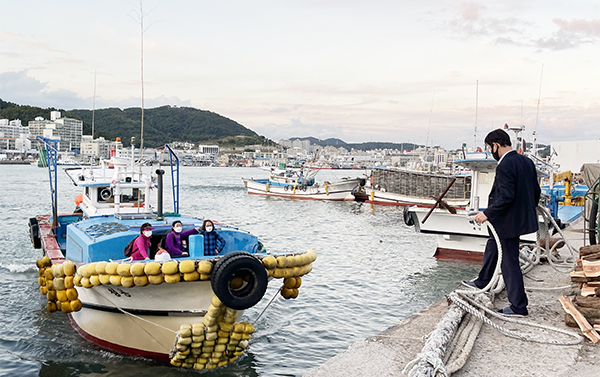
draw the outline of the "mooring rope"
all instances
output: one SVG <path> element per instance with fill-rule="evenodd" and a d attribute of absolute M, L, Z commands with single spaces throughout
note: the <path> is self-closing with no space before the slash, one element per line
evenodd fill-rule
<path fill-rule="evenodd" d="M 411 376 L 448 376 L 462 368 L 470 354 L 477 336 L 484 322 L 507 336 L 528 341 L 559 345 L 574 345 L 583 342 L 583 337 L 571 331 L 551 326 L 506 317 L 491 310 L 493 297 L 504 289 L 504 283 L 501 273 L 501 267 L 503 250 L 498 236 L 492 224 L 488 221 L 483 223 L 487 225 L 497 245 L 498 251 L 498 258 L 492 279 L 485 287 L 480 289 L 456 290 L 448 295 L 448 300 L 452 302 L 447 312 L 429 336 L 421 352 L 410 362 L 405 367 L 401 373 Z M 487 317 L 486 313 L 505 321 L 562 333 L 575 339 L 569 341 L 564 341 L 505 328 L 493 322 Z M 535 265 L 540 263 L 542 257 L 539 232 L 538 230 L 534 258 L 529 257 L 525 252 L 520 252 L 520 258 L 525 261 L 523 268 L 527 274 Z M 548 260 L 552 265 L 552 254 L 558 242 L 551 249 L 547 238 L 545 248 Z M 552 225 L 558 230 L 560 235 L 573 254 L 573 249 L 555 222 L 550 218 Z M 450 350 L 450 354 L 446 356 L 445 365 L 442 356 Z M 476 302 L 488 299 L 487 305 Z M 546 211 L 542 210 L 544 218 L 548 218 Z M 570 286 L 550 288 L 553 289 L 563 289 Z M 462 320 L 465 313 L 469 320 Z M 444 345 L 448 345 L 447 350 L 443 352 Z M 468 297 L 475 296 L 475 300 Z"/>

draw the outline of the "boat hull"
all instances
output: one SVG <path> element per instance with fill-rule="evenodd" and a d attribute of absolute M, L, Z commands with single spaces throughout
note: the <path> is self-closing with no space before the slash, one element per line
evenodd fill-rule
<path fill-rule="evenodd" d="M 438 245 L 434 256 L 440 259 L 459 260 L 482 262 L 486 244 L 489 237 L 487 226 L 477 223 L 470 217 L 466 211 L 459 211 L 456 215 L 443 210 L 434 210 L 423 224 L 423 221 L 430 210 L 414 207 L 409 209 L 416 231 L 423 233 L 437 235 L 438 241 Z M 536 233 L 532 233 L 521 236 L 521 242 L 530 243 L 536 243 Z"/>
<path fill-rule="evenodd" d="M 361 178 L 356 178 L 332 183 L 325 185 L 325 184 L 309 186 L 298 186 L 295 188 L 289 185 L 280 185 L 268 183 L 266 180 L 245 180 L 244 182 L 247 188 L 249 194 L 271 196 L 298 199 L 320 200 L 341 201 L 354 201 L 355 199 L 352 190 L 356 188 L 361 182 Z"/>
<path fill-rule="evenodd" d="M 394 206 L 415 206 L 429 208 L 433 207 L 437 200 L 430 198 L 425 198 L 405 195 L 382 191 L 374 189 L 366 188 L 361 193 L 355 192 L 354 195 L 357 201 L 361 201 L 372 204 Z M 463 209 L 468 205 L 469 199 L 443 199 L 447 204 L 458 209 Z"/>

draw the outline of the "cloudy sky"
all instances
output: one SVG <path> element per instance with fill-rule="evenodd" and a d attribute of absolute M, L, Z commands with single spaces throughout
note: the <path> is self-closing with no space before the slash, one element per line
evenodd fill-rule
<path fill-rule="evenodd" d="M 273 140 L 292 137 L 336 137 L 348 142 L 376 141 L 408 142 L 457 148 L 464 142 L 481 144 L 487 132 L 504 124 L 525 126 L 528 141 L 536 128 L 539 142 L 598 139 L 600 135 L 600 4 L 597 0 L 545 1 L 363 0 L 285 0 L 225 1 L 143 0 L 145 108 L 167 105 L 188 106 L 219 113 Z M 96 79 L 96 108 L 115 107 L 125 108 L 141 106 L 139 0 L 52 1 L 0 0 L 0 99 L 26 105 L 72 109 L 92 109 Z"/>

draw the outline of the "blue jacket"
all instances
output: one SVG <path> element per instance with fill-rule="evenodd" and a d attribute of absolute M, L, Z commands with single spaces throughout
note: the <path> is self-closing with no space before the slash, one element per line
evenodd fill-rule
<path fill-rule="evenodd" d="M 537 178 L 536 168 L 532 161 L 528 158 L 513 151 L 511 151 L 504 155 L 496 170 L 495 179 L 489 196 L 488 207 L 483 212 L 497 231 L 499 238 L 513 238 L 537 231 L 539 226 L 536 208 L 540 198 L 541 190 Z"/>
<path fill-rule="evenodd" d="M 200 233 L 204 236 L 204 255 L 208 256 L 212 256 L 217 255 L 216 249 L 220 252 L 222 251 L 226 243 L 224 239 L 214 230 L 211 232 L 207 232 L 201 229 Z"/>

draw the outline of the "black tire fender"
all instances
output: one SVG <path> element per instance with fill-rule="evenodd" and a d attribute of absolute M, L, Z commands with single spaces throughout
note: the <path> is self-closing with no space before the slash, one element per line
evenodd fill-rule
<path fill-rule="evenodd" d="M 39 249 L 42 247 L 38 222 L 36 218 L 30 218 L 29 221 L 29 228 L 30 238 L 33 245 L 35 249 Z"/>
<path fill-rule="evenodd" d="M 226 254 L 215 263 L 211 280 L 211 286 L 213 291 L 225 306 L 238 310 L 243 310 L 251 307 L 257 304 L 262 298 L 266 291 L 268 278 L 266 270 L 260 261 L 249 253 L 241 251 L 237 251 Z M 245 281 L 239 289 L 232 289 L 230 283 L 235 278 L 241 278 Z"/>
<path fill-rule="evenodd" d="M 590 245 L 594 245 L 598 243 L 597 224 L 598 226 L 598 203 L 596 200 L 592 200 L 592 203 L 590 211 L 590 215 L 588 221 L 589 237 L 589 241 Z"/>
<path fill-rule="evenodd" d="M 404 206 L 403 211 L 403 215 L 404 223 L 408 226 L 413 226 L 414 224 L 414 222 L 411 213 L 409 212 L 409 208 L 408 206 Z"/>

